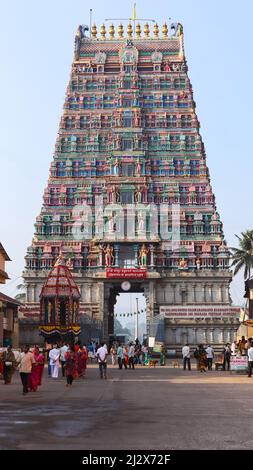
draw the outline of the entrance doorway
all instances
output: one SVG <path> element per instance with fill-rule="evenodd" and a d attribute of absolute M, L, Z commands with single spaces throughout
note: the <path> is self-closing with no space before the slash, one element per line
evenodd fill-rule
<path fill-rule="evenodd" d="M 127 342 L 136 340 L 138 337 L 139 342 L 143 344 L 143 338 L 145 338 L 147 333 L 146 308 L 146 300 L 143 293 L 129 292 L 131 293 L 121 293 L 117 296 L 117 300 L 114 309 L 114 336 L 126 336 Z"/>
<path fill-rule="evenodd" d="M 150 314 L 148 282 L 128 281 L 126 280 L 121 282 L 120 281 L 108 282 L 105 284 L 104 311 L 104 338 L 108 337 L 109 343 L 117 340 L 116 336 L 121 337 L 118 341 L 125 342 L 134 341 L 138 336 L 138 339 L 142 344 L 148 332 Z"/>

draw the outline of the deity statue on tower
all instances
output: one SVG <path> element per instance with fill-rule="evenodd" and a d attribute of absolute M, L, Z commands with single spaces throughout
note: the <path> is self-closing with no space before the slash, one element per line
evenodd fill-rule
<path fill-rule="evenodd" d="M 149 252 L 149 249 L 146 248 L 145 244 L 142 244 L 142 246 L 139 251 L 139 263 L 141 267 L 143 267 L 147 266 L 147 256 Z"/>
<path fill-rule="evenodd" d="M 192 204 L 194 203 L 195 195 L 195 189 L 196 189 L 194 185 L 191 185 L 189 188 L 189 192 L 188 201 L 191 205 Z"/>
<path fill-rule="evenodd" d="M 138 113 L 135 113 L 134 116 L 134 125 L 135 127 L 139 127 L 140 123 L 140 119 Z"/>
<path fill-rule="evenodd" d="M 142 193 L 139 187 L 138 187 L 136 191 L 135 190 L 134 198 L 136 203 L 141 203 L 142 201 Z"/>
<path fill-rule="evenodd" d="M 63 253 L 60 253 L 54 265 L 54 267 L 58 266 L 65 265 L 65 260 L 62 254 Z"/>
<path fill-rule="evenodd" d="M 179 268 L 182 269 L 186 269 L 188 268 L 188 264 L 186 260 L 183 258 L 181 260 L 180 258 L 179 264 Z"/>
<path fill-rule="evenodd" d="M 166 61 L 164 65 L 164 71 L 166 72 L 170 72 L 171 70 L 170 66 L 169 61 Z"/>
<path fill-rule="evenodd" d="M 114 232 L 114 217 L 112 216 L 110 216 L 108 222 L 109 232 L 110 234 Z"/>
<path fill-rule="evenodd" d="M 139 175 L 141 174 L 141 164 L 139 158 L 136 163 L 136 174 Z"/>
<path fill-rule="evenodd" d="M 115 138 L 115 146 L 117 150 L 120 150 L 121 148 L 121 139 L 119 134 L 117 134 Z"/>
<path fill-rule="evenodd" d="M 70 258 L 69 257 L 66 263 L 66 265 L 71 271 L 73 268 L 73 260 Z"/>
<path fill-rule="evenodd" d="M 116 177 L 117 176 L 119 175 L 119 171 L 120 165 L 119 160 L 120 159 L 116 158 L 114 164 L 113 173 Z"/>
<path fill-rule="evenodd" d="M 196 263 L 196 267 L 198 271 L 201 267 L 201 262 L 200 258 L 197 258 Z"/>
<path fill-rule="evenodd" d="M 105 254 L 105 263 L 106 267 L 110 267 L 112 266 L 114 262 L 113 247 L 112 247 L 108 244 L 103 249 L 103 250 Z"/>
<path fill-rule="evenodd" d="M 120 175 L 119 174 L 119 161 L 118 156 L 115 160 L 112 154 L 111 155 L 108 159 L 108 161 L 110 169 L 110 174 L 116 176 Z"/>
<path fill-rule="evenodd" d="M 135 150 L 139 149 L 139 137 L 136 135 L 135 134 L 134 141 L 134 149 L 137 149 Z"/>
<path fill-rule="evenodd" d="M 145 224 L 144 217 L 142 212 L 141 211 L 138 215 L 138 232 L 144 232 Z"/>
<path fill-rule="evenodd" d="M 112 203 L 116 203 L 115 204 L 119 202 L 120 200 L 120 195 L 118 189 L 114 186 L 113 185 L 112 192 Z"/>

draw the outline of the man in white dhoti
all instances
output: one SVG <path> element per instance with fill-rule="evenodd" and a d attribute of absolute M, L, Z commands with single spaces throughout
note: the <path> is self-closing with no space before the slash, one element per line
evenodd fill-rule
<path fill-rule="evenodd" d="M 50 350 L 49 354 L 51 370 L 51 377 L 54 378 L 58 378 L 59 367 L 60 363 L 59 361 L 60 355 L 60 350 L 59 350 L 57 345 L 55 345 L 54 344 L 53 349 Z"/>

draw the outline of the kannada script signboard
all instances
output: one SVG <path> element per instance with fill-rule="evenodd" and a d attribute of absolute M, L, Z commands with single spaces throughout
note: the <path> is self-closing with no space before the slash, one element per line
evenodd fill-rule
<path fill-rule="evenodd" d="M 112 268 L 108 268 L 106 271 L 106 278 L 115 279 L 145 279 L 147 276 L 147 270 L 145 269 L 132 269 Z"/>
<path fill-rule="evenodd" d="M 164 306 L 160 306 L 160 314 L 164 315 L 164 317 L 183 318 L 188 318 L 219 317 L 237 316 L 240 312 L 240 308 L 236 307 L 225 307 L 221 306 L 213 307 L 208 307 L 204 305 L 202 307 L 201 305 L 197 307 L 182 307 Z"/>

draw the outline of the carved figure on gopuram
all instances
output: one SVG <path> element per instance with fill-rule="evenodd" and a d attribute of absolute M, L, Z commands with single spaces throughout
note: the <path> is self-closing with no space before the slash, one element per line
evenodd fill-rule
<path fill-rule="evenodd" d="M 186 260 L 183 258 L 181 260 L 180 258 L 179 264 L 179 268 L 182 269 L 186 269 L 188 268 L 188 264 Z"/>
<path fill-rule="evenodd" d="M 114 162 L 113 169 L 113 173 L 115 176 L 119 176 L 120 163 L 118 158 L 117 156 Z"/>
<path fill-rule="evenodd" d="M 119 134 L 116 134 L 115 141 L 115 146 L 116 150 L 120 150 L 121 148 L 121 138 Z"/>
<path fill-rule="evenodd" d="M 143 267 L 147 266 L 147 256 L 149 252 L 149 249 L 144 245 L 146 244 L 142 244 L 142 245 L 139 251 L 139 263 L 141 267 Z"/>
<path fill-rule="evenodd" d="M 164 66 L 164 71 L 166 72 L 170 72 L 171 70 L 170 66 L 169 61 L 165 61 Z"/>
<path fill-rule="evenodd" d="M 197 258 L 196 261 L 196 267 L 198 271 L 201 267 L 201 262 L 200 258 Z"/>
<path fill-rule="evenodd" d="M 141 192 L 140 188 L 137 188 L 136 192 L 135 190 L 134 198 L 136 203 L 141 203 L 142 201 L 142 190 Z"/>
<path fill-rule="evenodd" d="M 144 232 L 145 226 L 145 222 L 144 217 L 142 212 L 139 212 L 138 215 L 138 228 L 137 226 L 138 233 L 140 233 Z"/>
<path fill-rule="evenodd" d="M 72 258 L 68 258 L 67 263 L 66 261 L 66 266 L 71 270 L 73 270 L 74 264 L 73 260 Z"/>
<path fill-rule="evenodd" d="M 103 249 L 103 250 L 105 254 L 105 266 L 107 267 L 111 267 L 114 263 L 114 258 L 112 245 L 111 247 L 110 244 L 107 244 Z"/>
<path fill-rule="evenodd" d="M 113 186 L 111 194 L 111 199 L 112 203 L 117 204 L 119 201 L 120 203 L 120 194 L 117 188 L 115 187 L 117 186 Z"/>
<path fill-rule="evenodd" d="M 139 158 L 136 163 L 136 174 L 139 175 L 141 174 L 141 164 Z"/>
<path fill-rule="evenodd" d="M 114 217 L 112 216 L 110 216 L 108 221 L 108 225 L 109 231 L 110 234 L 114 232 Z"/>

